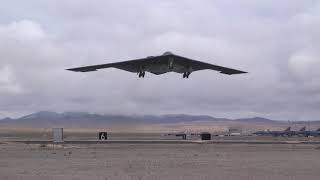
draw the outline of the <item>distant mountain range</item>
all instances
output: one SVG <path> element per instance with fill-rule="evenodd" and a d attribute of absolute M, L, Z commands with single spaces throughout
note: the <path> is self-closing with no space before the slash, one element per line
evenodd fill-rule
<path fill-rule="evenodd" d="M 122 124 L 127 124 L 131 125 L 138 124 L 166 124 L 181 123 L 204 122 L 210 122 L 232 124 L 256 124 L 277 125 L 286 124 L 286 121 L 277 121 L 263 118 L 259 117 L 249 118 L 236 119 L 216 118 L 211 116 L 203 115 L 169 114 L 171 115 L 110 115 L 94 114 L 82 112 L 71 112 L 59 113 L 46 111 L 42 111 L 15 119 L 9 118 L 5 118 L 0 121 L 0 127 L 52 127 L 56 126 L 71 127 L 79 127 L 84 128 L 97 127 L 109 125 Z M 320 121 L 313 121 L 312 123 L 320 124 Z"/>
<path fill-rule="evenodd" d="M 1 120 L 0 119 L 0 123 L 5 121 L 10 122 L 14 121 L 16 122 L 20 121 L 27 122 L 36 122 L 40 121 L 45 122 L 43 121 L 57 122 L 61 121 L 65 122 L 67 121 L 71 122 L 73 121 L 80 122 L 86 120 L 90 120 L 91 122 L 100 121 L 115 123 L 128 122 L 161 122 L 168 123 L 173 122 L 171 123 L 182 122 L 187 122 L 199 120 L 217 120 L 216 118 L 209 116 L 197 116 L 180 114 L 160 115 L 108 115 L 96 114 L 81 112 L 70 112 L 60 113 L 45 111 L 42 111 L 31 114 L 15 119 L 8 117 Z"/>

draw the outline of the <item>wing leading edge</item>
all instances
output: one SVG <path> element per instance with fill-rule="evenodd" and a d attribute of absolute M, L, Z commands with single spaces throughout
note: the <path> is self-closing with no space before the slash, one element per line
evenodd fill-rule
<path fill-rule="evenodd" d="M 97 71 L 98 69 L 111 68 L 116 68 L 131 72 L 138 72 L 140 66 L 141 67 L 143 64 L 147 64 L 146 60 L 148 59 L 146 58 L 142 59 L 140 59 L 125 61 L 121 62 L 104 64 L 89 66 L 80 67 L 76 68 L 66 69 L 68 70 L 78 72 L 84 72 Z"/>
<path fill-rule="evenodd" d="M 208 69 L 218 71 L 223 74 L 231 75 L 236 74 L 240 74 L 247 73 L 247 72 L 234 69 L 221 66 L 211 64 L 195 60 L 180 56 L 176 55 L 173 56 L 176 56 L 175 61 L 178 61 L 178 63 L 184 64 L 187 66 L 191 67 L 193 71 L 196 71 Z"/>

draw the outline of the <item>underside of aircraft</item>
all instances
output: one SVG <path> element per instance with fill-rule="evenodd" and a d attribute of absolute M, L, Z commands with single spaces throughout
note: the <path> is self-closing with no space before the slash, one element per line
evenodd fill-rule
<path fill-rule="evenodd" d="M 163 74 L 169 72 L 174 72 L 183 74 L 183 78 L 189 78 L 190 74 L 195 71 L 204 70 L 206 69 L 213 70 L 220 72 L 220 73 L 229 75 L 247 73 L 247 72 L 242 71 L 221 66 L 219 66 L 199 61 L 180 56 L 174 54 L 170 52 L 166 52 L 159 56 L 151 56 L 144 58 L 113 63 L 89 66 L 67 69 L 68 70 L 78 72 L 84 72 L 97 71 L 98 69 L 111 68 L 115 68 L 138 74 L 139 78 L 144 78 L 145 72 L 149 72 L 153 74 L 158 75 Z"/>

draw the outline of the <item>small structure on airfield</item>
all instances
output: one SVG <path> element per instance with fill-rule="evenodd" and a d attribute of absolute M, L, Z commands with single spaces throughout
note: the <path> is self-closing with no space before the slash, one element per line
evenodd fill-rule
<path fill-rule="evenodd" d="M 54 128 L 52 129 L 53 137 L 53 142 L 55 143 L 59 143 L 64 142 L 64 139 L 63 128 Z"/>
<path fill-rule="evenodd" d="M 204 132 L 200 134 L 201 138 L 201 140 L 211 140 L 211 134 L 207 132 Z"/>
<path fill-rule="evenodd" d="M 108 139 L 107 132 L 99 132 L 98 138 L 100 139 L 98 140 L 107 140 Z"/>

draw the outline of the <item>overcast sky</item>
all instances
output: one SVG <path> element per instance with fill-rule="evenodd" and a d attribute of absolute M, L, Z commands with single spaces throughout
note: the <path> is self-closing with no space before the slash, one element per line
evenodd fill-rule
<path fill-rule="evenodd" d="M 29 113 L 44 110 L 61 112 L 68 111 L 80 111 L 110 114 L 170 114 L 174 113 L 205 114 L 220 117 L 236 118 L 260 116 L 268 118 L 288 120 L 320 120 L 320 1 L 306 0 L 245 0 L 241 1 L 227 0 L 187 0 L 183 1 L 173 0 L 153 1 L 133 0 L 108 0 L 104 1 L 80 0 L 30 0 L 26 1 L 10 0 L 1 3 L 0 10 L 0 119 L 7 116 L 16 117 Z M 235 68 L 250 72 L 246 74 L 230 76 L 207 70 L 192 73 L 189 79 L 183 79 L 181 74 L 169 73 L 159 76 L 147 73 L 145 78 L 140 80 L 136 74 L 114 69 L 107 69 L 89 73 L 78 73 L 66 71 L 63 69 L 79 66 L 113 62 L 161 54 L 165 51 L 171 51 L 176 54 L 219 65 Z"/>

